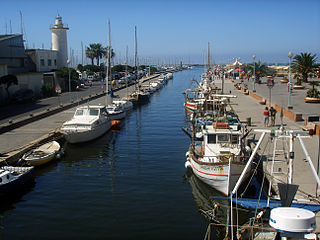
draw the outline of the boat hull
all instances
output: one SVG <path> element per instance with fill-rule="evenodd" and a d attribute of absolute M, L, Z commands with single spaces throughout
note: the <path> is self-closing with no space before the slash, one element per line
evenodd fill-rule
<path fill-rule="evenodd" d="M 124 119 L 126 115 L 125 111 L 122 111 L 122 112 L 111 114 L 109 112 L 109 116 L 110 120 L 119 120 Z"/>
<path fill-rule="evenodd" d="M 188 160 L 193 171 L 196 176 L 202 181 L 213 188 L 225 195 L 228 196 L 235 186 L 242 172 L 245 167 L 245 163 L 239 162 L 231 162 L 231 167 L 229 167 L 229 163 L 222 163 L 202 164 L 197 161 L 195 161 L 192 157 L 188 157 L 187 161 Z M 230 178 L 229 176 L 230 173 Z"/>
<path fill-rule="evenodd" d="M 101 136 L 107 132 L 111 127 L 111 124 L 108 120 L 108 122 L 101 124 L 97 126 L 93 129 L 87 130 L 76 130 L 78 129 L 64 131 L 63 134 L 64 134 L 67 141 L 72 144 L 77 143 L 87 142 L 95 139 Z"/>
<path fill-rule="evenodd" d="M 195 103 L 191 102 L 188 102 L 188 101 L 184 103 L 185 108 L 189 109 L 190 110 L 195 111 L 197 107 Z"/>
<path fill-rule="evenodd" d="M 0 184 L 0 196 L 3 196 L 8 194 L 13 193 L 17 190 L 21 188 L 32 180 L 34 176 L 34 167 L 16 167 L 6 166 L 0 168 L 5 170 L 12 171 L 16 171 L 23 172 L 19 177 L 5 184 Z"/>
<path fill-rule="evenodd" d="M 38 166 L 43 165 L 51 161 L 55 158 L 56 153 L 52 153 L 52 154 L 46 156 L 42 158 L 37 159 L 27 160 L 25 161 L 31 166 Z"/>

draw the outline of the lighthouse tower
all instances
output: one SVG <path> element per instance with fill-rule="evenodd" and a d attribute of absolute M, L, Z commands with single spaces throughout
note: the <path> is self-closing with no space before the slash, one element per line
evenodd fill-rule
<path fill-rule="evenodd" d="M 69 28 L 63 24 L 61 16 L 58 14 L 56 18 L 55 23 L 54 25 L 50 27 L 50 29 L 52 33 L 52 50 L 56 50 L 58 52 L 57 55 L 57 68 L 66 67 L 67 65 L 68 54 L 67 39 L 67 31 Z"/>

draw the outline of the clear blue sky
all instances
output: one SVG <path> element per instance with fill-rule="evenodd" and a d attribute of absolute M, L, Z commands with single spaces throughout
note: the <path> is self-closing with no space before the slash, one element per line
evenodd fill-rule
<path fill-rule="evenodd" d="M 154 61 L 165 60 L 172 63 L 177 62 L 181 59 L 185 62 L 197 62 L 202 63 L 207 50 L 207 43 L 210 42 L 212 58 L 218 63 L 222 62 L 227 63 L 232 57 L 240 57 L 245 62 L 253 61 L 251 57 L 254 54 L 264 62 L 288 62 L 287 54 L 290 50 L 295 53 L 306 52 L 316 53 L 320 59 L 320 0 L 243 0 L 239 1 L 223 0 L 118 0 L 54 0 L 50 1 L 40 0 L 0 0 L 0 34 L 4 34 L 10 31 L 10 19 L 13 33 L 20 33 L 20 10 L 23 16 L 23 23 L 29 48 L 41 48 L 43 43 L 46 49 L 51 48 L 51 34 L 48 26 L 53 23 L 58 12 L 62 16 L 63 20 L 70 28 L 68 32 L 68 45 L 81 57 L 81 40 L 85 46 L 91 43 L 100 43 L 107 46 L 107 20 L 111 20 L 111 37 L 112 45 L 118 57 L 124 57 L 126 45 L 128 45 L 131 58 L 134 54 L 134 27 L 136 24 L 138 31 L 138 51 L 141 59 L 150 58 Z"/>

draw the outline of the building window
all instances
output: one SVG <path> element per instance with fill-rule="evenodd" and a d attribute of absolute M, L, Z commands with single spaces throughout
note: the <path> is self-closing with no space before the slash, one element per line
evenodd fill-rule
<path fill-rule="evenodd" d="M 40 64 L 41 66 L 45 66 L 45 62 L 44 59 L 40 59 Z"/>
<path fill-rule="evenodd" d="M 48 59 L 48 66 L 51 66 L 52 62 L 52 60 L 50 59 Z"/>
<path fill-rule="evenodd" d="M 56 67 L 57 63 L 57 60 L 55 58 L 54 60 L 54 64 Z"/>

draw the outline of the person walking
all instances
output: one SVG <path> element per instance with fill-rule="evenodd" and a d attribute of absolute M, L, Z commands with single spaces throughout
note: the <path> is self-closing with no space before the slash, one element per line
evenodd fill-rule
<path fill-rule="evenodd" d="M 264 117 L 264 127 L 268 127 L 269 123 L 269 111 L 268 107 L 265 107 L 265 109 L 263 113 Z"/>
<path fill-rule="evenodd" d="M 271 124 L 269 125 L 274 126 L 275 126 L 275 122 L 277 110 L 271 106 L 270 110 Z"/>

